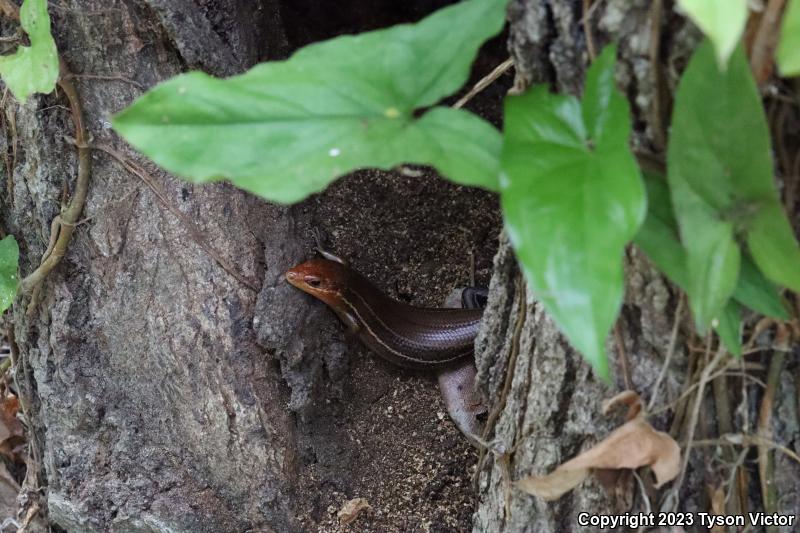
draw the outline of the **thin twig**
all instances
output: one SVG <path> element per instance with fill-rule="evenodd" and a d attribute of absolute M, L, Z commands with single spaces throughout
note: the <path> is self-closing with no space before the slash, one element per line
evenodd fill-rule
<path fill-rule="evenodd" d="M 583 19 L 590 18 L 603 2 L 603 0 L 594 0 L 590 8 L 584 12 L 580 21 L 583 25 Z"/>
<path fill-rule="evenodd" d="M 750 339 L 744 344 L 743 348 L 745 351 L 753 349 L 756 341 L 761 334 L 769 328 L 776 324 L 775 319 L 769 317 L 765 317 L 760 319 L 753 328 L 750 335 Z"/>
<path fill-rule="evenodd" d="M 694 441 L 691 447 L 708 446 L 749 446 L 753 447 L 758 446 L 764 446 L 779 451 L 800 465 L 800 456 L 791 449 L 772 440 L 757 435 L 749 434 L 734 434 L 730 435 L 724 435 L 717 439 L 706 439 Z"/>
<path fill-rule="evenodd" d="M 727 383 L 727 373 L 723 372 L 719 377 L 713 379 L 712 384 L 715 402 L 715 406 L 717 415 L 718 431 L 719 434 L 727 434 L 733 432 L 732 418 Z"/>
<path fill-rule="evenodd" d="M 655 410 L 649 411 L 648 416 L 652 417 L 674 408 L 679 402 L 689 396 L 700 384 L 699 380 L 685 389 L 677 399 Z M 710 375 L 709 379 L 713 380 L 725 375 L 736 375 L 755 382 L 763 386 L 763 382 L 748 374 L 733 374 L 727 370 L 730 363 L 724 366 L 718 371 Z"/>
<path fill-rule="evenodd" d="M 678 399 L 673 402 L 674 407 L 666 407 L 673 410 L 673 419 L 669 431 L 670 434 L 677 437 L 684 426 L 685 418 L 690 407 L 690 402 L 684 390 L 684 394 L 681 394 Z M 703 369 L 702 360 L 706 353 L 707 348 L 704 348 L 702 353 L 698 354 L 690 349 L 688 355 L 688 365 L 685 383 L 692 383 L 697 384 Z M 687 341 L 687 346 L 691 345 Z"/>
<path fill-rule="evenodd" d="M 658 377 L 653 387 L 649 404 L 648 405 L 648 410 L 652 410 L 656 402 L 658 396 L 660 384 L 665 377 L 675 350 L 676 343 L 683 310 L 684 298 L 681 294 L 676 308 L 673 320 L 673 327 L 671 332 L 666 356 Z"/>
<path fill-rule="evenodd" d="M 462 108 L 465 105 L 478 94 L 495 81 L 513 66 L 513 59 L 509 58 L 496 67 L 493 71 L 480 80 L 471 88 L 469 92 L 457 101 L 452 107 L 456 109 Z"/>
<path fill-rule="evenodd" d="M 638 473 L 636 469 L 631 470 L 633 475 L 636 480 L 641 492 L 642 503 L 643 503 L 645 508 L 644 511 L 649 515 L 652 511 L 652 505 L 646 489 L 645 484 L 641 477 Z"/>
<path fill-rule="evenodd" d="M 515 323 L 510 345 L 504 383 L 497 402 L 488 417 L 480 440 L 488 443 L 488 437 L 494 431 L 496 422 L 505 407 L 508 395 L 513 381 L 519 349 L 521 333 L 525 322 L 527 308 L 525 294 L 525 284 L 522 280 L 522 276 L 518 274 L 516 278 L 516 299 L 518 307 Z M 487 453 L 488 447 L 481 447 L 479 454 L 479 459 L 475 474 L 474 481 L 476 489 L 478 481 L 488 455 Z"/>
<path fill-rule="evenodd" d="M 597 57 L 591 25 L 590 16 L 593 0 L 583 0 L 582 7 L 583 8 L 582 23 L 587 46 L 587 51 L 589 56 L 590 62 L 594 62 L 595 58 Z"/>
<path fill-rule="evenodd" d="M 775 395 L 779 385 L 780 375 L 785 362 L 786 353 L 778 350 L 771 355 L 767 379 L 767 387 L 760 408 L 758 421 L 757 436 L 770 441 L 773 435 L 771 424 Z M 760 444 L 758 448 L 758 454 L 759 474 L 764 511 L 769 515 L 777 511 L 777 496 L 773 482 L 774 466 L 773 460 L 766 445 Z"/>
<path fill-rule="evenodd" d="M 34 502 L 32 506 L 28 510 L 22 524 L 17 533 L 23 533 L 27 530 L 36 514 L 40 511 L 40 507 L 38 503 Z"/>
<path fill-rule="evenodd" d="M 722 343 L 720 343 L 715 355 L 706 365 L 703 369 L 700 377 L 698 389 L 690 418 L 687 425 L 686 439 L 685 441 L 683 462 L 680 473 L 671 490 L 675 495 L 674 501 L 676 506 L 678 502 L 677 494 L 683 482 L 688 465 L 692 445 L 700 413 L 700 409 L 702 404 L 706 385 L 709 382 L 712 372 L 727 353 Z M 710 351 L 711 341 L 711 335 L 709 334 L 707 344 L 707 358 Z"/>
<path fill-rule="evenodd" d="M 246 278 L 218 252 L 208 243 L 203 231 L 181 211 L 170 202 L 162 188 L 156 183 L 155 179 L 151 176 L 141 167 L 110 146 L 103 144 L 92 144 L 91 148 L 104 152 L 121 164 L 128 171 L 141 179 L 143 183 L 149 187 L 159 201 L 172 215 L 176 217 L 192 238 L 222 269 L 242 284 L 255 292 L 259 292 L 260 288 L 257 283 Z"/>
<path fill-rule="evenodd" d="M 519 276 L 517 278 L 517 291 L 518 309 L 512 338 L 504 383 L 497 403 L 487 419 L 482 438 L 486 441 L 494 429 L 495 424 L 505 405 L 513 380 L 515 372 L 516 362 L 519 351 L 521 333 L 526 317 L 527 307 L 524 294 L 524 284 Z"/>
<path fill-rule="evenodd" d="M 718 434 L 728 434 L 733 432 L 733 422 L 730 404 L 730 400 L 728 388 L 727 373 L 723 372 L 720 376 L 712 380 L 712 387 L 714 398 L 714 403 L 716 410 L 717 430 Z M 727 511 L 732 514 L 739 513 L 738 500 L 734 500 L 726 498 L 726 502 L 728 506 Z M 734 450 L 727 449 L 723 451 L 723 456 L 726 462 L 731 463 L 735 462 Z"/>
<path fill-rule="evenodd" d="M 80 80 L 81 79 L 89 79 L 107 81 L 117 81 L 129 84 L 145 92 L 146 87 L 140 83 L 130 78 L 119 74 L 113 75 L 80 74 L 71 74 L 72 78 Z"/>
<path fill-rule="evenodd" d="M 627 352 L 622 335 L 620 330 L 619 321 L 617 321 L 614 326 L 613 331 L 615 342 L 617 348 L 619 360 L 621 364 L 626 390 L 633 390 L 633 386 L 630 372 L 629 363 Z"/>
<path fill-rule="evenodd" d="M 786 0 L 769 0 L 761 18 L 757 32 L 754 38 L 750 58 L 751 69 L 760 87 L 768 80 L 772 73 L 774 52 L 777 46 L 781 16 Z"/>
<path fill-rule="evenodd" d="M 727 489 L 726 494 L 726 504 L 731 500 L 731 496 L 734 492 L 734 484 L 738 482 L 744 472 L 742 468 L 749 450 L 745 449 L 740 452 L 732 465 L 730 473 L 726 482 Z M 740 494 L 736 501 L 739 505 L 739 510 L 737 510 L 737 514 L 742 512 L 746 503 L 746 499 L 743 499 Z M 701 441 L 695 441 L 695 446 L 696 444 Z"/>

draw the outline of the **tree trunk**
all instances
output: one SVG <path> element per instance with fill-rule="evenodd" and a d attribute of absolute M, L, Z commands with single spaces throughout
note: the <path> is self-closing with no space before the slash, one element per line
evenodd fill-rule
<path fill-rule="evenodd" d="M 36 506 L 52 525 L 71 531 L 293 531 L 340 530 L 336 513 L 350 498 L 365 497 L 372 509 L 353 528 L 372 531 L 463 530 L 470 526 L 473 503 L 469 471 L 476 455 L 447 417 L 434 378 L 390 367 L 346 339 L 332 312 L 282 281 L 283 271 L 312 254 L 312 227 L 329 234 L 331 247 L 393 296 L 420 305 L 438 306 L 454 286 L 468 284 L 472 255 L 478 282 L 488 284 L 499 225 L 497 202 L 493 195 L 453 185 L 422 169 L 420 176 L 364 171 L 338 182 L 326 192 L 292 208 L 270 205 L 223 183 L 197 187 L 165 174 L 129 149 L 109 128 L 110 117 L 155 83 L 191 68 L 222 76 L 240 73 L 260 60 L 279 59 L 307 42 L 418 19 L 447 2 L 425 1 L 399 7 L 390 2 L 352 2 L 353 19 L 323 3 L 227 0 L 218 2 L 171 0 L 74 1 L 50 5 L 60 55 L 74 74 L 93 145 L 113 147 L 148 173 L 140 179 L 101 149 L 93 151 L 93 171 L 84 217 L 61 264 L 50 274 L 35 301 L 26 296 L 16 302 L 13 315 L 19 357 L 16 369 L 36 468 L 29 468 L 23 515 Z M 51 222 L 73 186 L 77 166 L 70 113 L 58 92 L 17 106 L 6 99 L 4 139 L 9 157 L 4 223 L 21 244 L 21 271 L 24 276 L 36 267 L 47 246 Z M 478 102 L 497 112 L 503 91 L 496 88 Z M 497 42 L 482 73 L 504 59 L 503 42 Z"/>
<path fill-rule="evenodd" d="M 647 405 L 655 393 L 654 385 L 669 350 L 671 332 L 677 320 L 678 338 L 671 365 L 659 390 L 655 409 L 675 401 L 690 383 L 692 364 L 702 365 L 689 349 L 694 331 L 685 303 L 677 310 L 681 295 L 635 247 L 628 247 L 625 259 L 626 296 L 618 323 L 605 344 L 611 360 L 612 384 L 602 383 L 567 342 L 522 281 L 508 241 L 501 238 L 484 326 L 476 344 L 480 385 L 498 414 L 489 440 L 492 449 L 479 473 L 479 504 L 472 531 L 565 531 L 598 529 L 579 526 L 579 513 L 591 515 L 670 511 L 740 514 L 749 511 L 765 511 L 756 468 L 736 468 L 739 448 L 731 458 L 729 448 L 694 448 L 680 492 L 654 491 L 649 473 L 643 473 L 643 486 L 629 472 L 606 480 L 606 488 L 592 478 L 553 503 L 517 491 L 510 482 L 532 474 L 544 474 L 601 440 L 623 421 L 601 415 L 601 402 L 628 388 L 640 394 Z M 510 47 L 516 68 L 516 91 L 535 83 L 548 83 L 557 91 L 579 96 L 590 57 L 612 40 L 618 44 L 617 85 L 630 97 L 635 128 L 632 144 L 635 150 L 663 154 L 671 100 L 680 74 L 701 36 L 695 28 L 674 11 L 673 2 L 613 0 L 605 2 L 514 0 L 510 6 Z M 742 381 L 723 378 L 714 381 L 715 398 L 738 409 L 733 419 L 709 398 L 703 398 L 695 440 L 714 439 L 732 424 L 737 433 L 754 433 L 763 391 L 748 384 L 749 396 L 736 394 Z M 770 429 L 775 440 L 795 451 L 800 447 L 797 410 L 800 347 L 794 346 L 780 379 Z M 785 454 L 777 454 L 770 482 L 778 496 L 772 511 L 794 516 L 800 515 L 797 481 L 800 466 Z M 651 420 L 658 430 L 670 431 L 682 443 L 685 439 L 687 417 L 678 425 L 674 409 Z M 711 491 L 721 487 L 730 500 L 721 509 L 712 507 Z M 739 460 L 756 463 L 756 453 L 753 449 Z M 769 351 L 755 359 L 769 365 L 773 353 Z M 797 137 L 775 138 L 775 143 L 797 143 Z M 798 205 L 790 214 L 798 227 Z M 797 110 L 792 108 L 792 120 L 797 120 Z M 790 173 L 785 180 L 799 180 Z"/>

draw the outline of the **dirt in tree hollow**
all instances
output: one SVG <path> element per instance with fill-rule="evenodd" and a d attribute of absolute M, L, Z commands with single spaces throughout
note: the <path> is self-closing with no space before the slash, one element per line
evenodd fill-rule
<path fill-rule="evenodd" d="M 477 455 L 448 418 L 435 379 L 428 374 L 397 368 L 374 356 L 354 340 L 348 349 L 349 372 L 340 396 L 327 399 L 332 434 L 345 430 L 348 439 L 342 449 L 311 445 L 303 484 L 312 491 L 322 486 L 323 492 L 309 495 L 308 525 L 317 524 L 325 530 L 380 531 L 462 531 L 470 528 L 474 503 L 471 480 Z M 330 246 L 393 298 L 420 306 L 439 306 L 453 288 L 470 284 L 470 254 L 474 254 L 476 285 L 488 286 L 500 222 L 496 198 L 491 194 L 455 186 L 429 173 L 419 177 L 365 170 L 340 181 L 315 200 L 315 225 L 328 233 Z M 347 528 L 340 528 L 336 513 L 346 501 L 356 497 L 366 498 L 374 510 Z M 323 431 L 310 440 L 328 444 L 330 436 Z M 340 478 L 343 470 L 350 474 L 346 479 Z"/>
<path fill-rule="evenodd" d="M 355 341 L 350 341 L 347 356 L 349 368 L 342 390 L 329 392 L 308 434 L 302 439 L 300 487 L 307 491 L 307 508 L 300 521 L 311 531 L 469 531 L 475 502 L 471 481 L 478 455 L 449 420 L 433 375 L 397 368 L 374 356 Z M 451 184 L 429 169 L 413 167 L 410 173 L 364 170 L 342 179 L 298 208 L 313 212 L 313 224 L 328 236 L 328 246 L 392 297 L 418 306 L 439 306 L 454 287 L 469 285 L 473 261 L 476 286 L 488 286 L 501 223 L 497 198 L 494 194 Z M 294 26 L 287 22 L 287 35 L 294 46 L 335 36 L 415 20 L 448 2 L 421 1 L 406 4 L 354 2 L 354 9 L 334 9 L 325 2 L 300 1 L 284 7 L 307 24 Z M 499 126 L 502 113 L 502 100 L 513 78 L 508 73 L 468 105 L 470 109 Z M 464 91 L 506 59 L 505 36 L 499 36 L 483 48 Z M 372 508 L 349 525 L 341 525 L 335 513 L 351 498 L 365 498 Z"/>

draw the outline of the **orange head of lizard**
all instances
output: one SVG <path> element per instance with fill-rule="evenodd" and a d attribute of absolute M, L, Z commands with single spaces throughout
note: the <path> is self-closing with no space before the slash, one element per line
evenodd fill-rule
<path fill-rule="evenodd" d="M 341 302 L 341 295 L 345 288 L 347 276 L 347 267 L 339 263 L 324 258 L 318 257 L 297 265 L 288 270 L 285 274 L 286 279 L 290 284 L 334 307 Z"/>

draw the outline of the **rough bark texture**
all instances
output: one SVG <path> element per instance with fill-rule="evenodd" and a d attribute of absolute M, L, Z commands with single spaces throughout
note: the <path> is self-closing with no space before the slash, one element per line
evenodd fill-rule
<path fill-rule="evenodd" d="M 267 364 L 250 325 L 257 295 L 220 269 L 142 183 L 104 155 L 96 153 L 85 217 L 61 266 L 49 276 L 33 315 L 26 318 L 27 297 L 15 307 L 16 336 L 20 351 L 19 383 L 27 383 L 28 419 L 36 435 L 46 480 L 46 506 L 51 522 L 70 531 L 235 531 L 249 528 L 291 530 L 295 520 L 286 502 L 291 487 L 285 474 L 292 465 L 294 439 L 291 418 L 283 407 L 285 394 L 275 369 Z M 95 142 L 122 145 L 107 127 L 109 117 L 139 93 L 135 85 L 121 80 L 103 81 L 79 76 L 121 75 L 147 87 L 184 69 L 187 63 L 222 75 L 243 69 L 263 55 L 280 52 L 266 47 L 267 14 L 276 7 L 267 0 L 254 5 L 233 0 L 202 9 L 190 2 L 175 2 L 174 9 L 138 2 L 69 2 L 52 8 L 59 49 L 77 78 L 88 126 Z M 22 273 L 30 273 L 45 249 L 51 220 L 58 212 L 62 189 L 70 187 L 76 172 L 75 150 L 62 136 L 73 134 L 69 114 L 55 94 L 6 108 L 7 119 L 16 123 L 15 139 L 7 127 L 7 141 L 17 145 L 7 204 L 7 227 L 22 243 Z M 265 229 L 287 218 L 286 210 L 268 206 L 226 185 L 197 189 L 154 171 L 170 202 L 193 220 L 211 244 L 257 284 L 264 271 L 260 242 Z M 250 16 L 264 16 L 264 26 L 243 25 L 228 16 L 246 10 Z M 194 12 L 191 26 L 185 25 L 180 13 Z"/>
<path fill-rule="evenodd" d="M 518 289 L 519 273 L 509 243 L 503 238 L 496 258 L 486 319 L 476 344 L 480 385 L 500 414 L 489 441 L 493 449 L 480 473 L 479 502 L 472 531 L 568 531 L 596 529 L 578 526 L 578 513 L 613 514 L 628 512 L 670 510 L 711 512 L 709 490 L 720 486 L 729 491 L 730 467 L 736 462 L 721 448 L 694 449 L 678 501 L 654 490 L 645 473 L 650 501 L 644 502 L 636 480 L 628 473 L 618 477 L 607 491 L 593 478 L 552 504 L 514 489 L 508 482 L 532 474 L 544 474 L 596 443 L 621 423 L 621 419 L 601 415 L 601 402 L 626 388 L 619 345 L 611 334 L 606 346 L 612 360 L 612 384 L 599 383 L 587 364 L 571 348 L 530 292 Z M 515 89 L 521 90 L 533 83 L 548 83 L 557 91 L 580 95 L 589 54 L 583 19 L 587 20 L 595 53 L 612 40 L 618 44 L 617 84 L 631 99 L 635 130 L 632 144 L 636 149 L 662 154 L 670 103 L 679 76 L 699 38 L 698 31 L 675 12 L 672 3 L 641 0 L 579 1 L 515 0 L 510 3 L 510 47 L 517 67 Z M 635 247 L 630 247 L 625 256 L 626 296 L 617 326 L 630 369 L 632 386 L 647 402 L 664 361 L 680 295 Z M 783 375 L 771 427 L 775 439 L 795 450 L 800 446 L 797 424 L 797 346 L 794 360 Z M 656 408 L 676 400 L 687 382 L 692 325 L 685 310 L 681 318 L 677 347 Z M 796 484 L 800 467 L 780 453 L 775 459 L 785 471 L 775 470 L 774 484 L 778 495 L 777 511 L 797 516 L 800 510 Z M 737 398 L 736 431 L 752 432 L 762 391 L 752 388 L 751 397 Z M 705 399 L 696 440 L 718 436 L 713 401 Z M 743 483 L 747 510 L 763 510 L 757 476 Z M 673 410 L 652 420 L 657 429 L 670 430 Z M 512 380 L 508 395 L 502 395 L 507 378 Z M 650 44 L 658 38 L 656 57 Z M 752 448 L 747 458 L 756 459 Z"/>
<path fill-rule="evenodd" d="M 282 282 L 283 271 L 312 254 L 311 227 L 329 234 L 331 247 L 393 296 L 420 305 L 439 305 L 454 286 L 468 284 L 472 253 L 478 281 L 487 285 L 500 222 L 494 196 L 449 184 L 424 169 L 418 177 L 363 171 L 336 184 L 325 193 L 292 208 L 269 205 L 226 184 L 195 187 L 159 171 L 124 145 L 109 127 L 109 118 L 149 86 L 189 68 L 224 76 L 239 73 L 260 60 L 280 58 L 306 42 L 416 19 L 447 2 L 425 1 L 392 8 L 393 3 L 354 2 L 350 9 L 359 18 L 327 17 L 325 3 L 227 0 L 215 2 L 184 0 L 72 0 L 50 5 L 58 47 L 76 79 L 93 142 L 111 144 L 147 169 L 172 205 L 193 221 L 210 246 L 258 290 L 244 286 L 222 268 L 144 183 L 102 152 L 93 153 L 94 169 L 84 216 L 63 262 L 46 280 L 32 315 L 26 317 L 27 296 L 14 305 L 14 327 L 19 348 L 18 382 L 27 401 L 26 418 L 41 471 L 31 471 L 27 509 L 35 503 L 55 527 L 71 531 L 262 531 L 341 530 L 335 513 L 349 498 L 365 497 L 373 508 L 351 528 L 358 531 L 463 530 L 469 528 L 474 503 L 468 475 L 476 455 L 447 418 L 434 379 L 377 362 L 357 345 L 345 341 L 335 317 L 326 308 Z M 5 229 L 20 240 L 23 276 L 34 269 L 47 246 L 50 224 L 77 173 L 75 150 L 63 137 L 74 133 L 61 95 L 33 97 L 24 107 L 5 100 L 3 139 L 8 157 L 4 217 Z M 476 102 L 496 122 L 503 84 Z M 475 71 L 481 76 L 505 58 L 501 39 Z"/>

